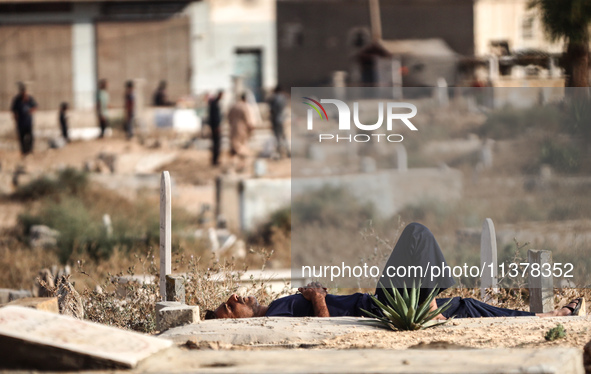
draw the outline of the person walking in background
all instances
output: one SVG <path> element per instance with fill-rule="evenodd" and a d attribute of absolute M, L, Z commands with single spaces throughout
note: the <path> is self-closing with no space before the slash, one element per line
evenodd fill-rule
<path fill-rule="evenodd" d="M 221 125 L 222 115 L 220 105 L 224 93 L 221 89 L 215 97 L 210 99 L 208 103 L 208 120 L 211 131 L 212 147 L 212 157 L 211 162 L 213 166 L 219 165 L 219 158 L 221 147 Z"/>
<path fill-rule="evenodd" d="M 62 135 L 64 139 L 66 142 L 70 142 L 70 141 L 68 133 L 68 120 L 67 116 L 68 104 L 67 102 L 62 102 L 60 105 L 59 117 L 59 121 Z"/>
<path fill-rule="evenodd" d="M 254 129 L 251 111 L 246 102 L 246 94 L 242 94 L 239 99 L 230 109 L 228 113 L 228 121 L 230 125 L 230 138 L 232 162 L 234 168 L 239 172 L 243 171 L 245 167 L 247 157 L 249 156 L 248 141 Z"/>
<path fill-rule="evenodd" d="M 133 136 L 133 124 L 135 112 L 135 104 L 134 85 L 133 81 L 130 80 L 125 83 L 124 108 L 124 129 L 126 136 L 129 141 Z"/>
<path fill-rule="evenodd" d="M 269 100 L 270 116 L 273 132 L 276 140 L 277 152 L 280 158 L 284 154 L 290 157 L 289 145 L 286 138 L 284 129 L 285 113 L 285 109 L 287 101 L 287 98 L 280 85 L 278 84 Z"/>
<path fill-rule="evenodd" d="M 109 95 L 107 91 L 107 80 L 102 78 L 99 82 L 99 89 L 97 92 L 97 102 L 96 107 L 97 111 L 97 115 L 100 128 L 100 134 L 99 138 L 103 138 L 106 129 L 109 125 L 108 120 Z"/>
<path fill-rule="evenodd" d="M 21 150 L 21 154 L 25 156 L 32 153 L 34 140 L 33 135 L 33 114 L 37 107 L 37 104 L 33 97 L 28 94 L 27 89 L 24 83 L 20 82 L 18 84 L 19 93 L 14 98 L 12 102 L 11 109 L 15 122 Z"/>
<path fill-rule="evenodd" d="M 174 104 L 173 103 L 168 101 L 166 91 L 167 83 L 165 80 L 161 80 L 159 84 L 157 89 L 154 94 L 153 99 L 153 105 L 158 107 L 169 106 L 173 106 Z"/>

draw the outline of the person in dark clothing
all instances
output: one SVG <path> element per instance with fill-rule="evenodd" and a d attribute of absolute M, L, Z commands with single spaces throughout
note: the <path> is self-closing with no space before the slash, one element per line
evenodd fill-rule
<path fill-rule="evenodd" d="M 221 126 L 222 116 L 220 104 L 223 97 L 224 92 L 220 90 L 217 95 L 213 98 L 209 100 L 208 105 L 208 120 L 211 131 L 212 147 L 212 158 L 211 163 L 215 166 L 219 164 L 219 158 L 221 147 Z"/>
<path fill-rule="evenodd" d="M 289 146 L 285 134 L 284 126 L 285 116 L 285 109 L 287 102 L 287 97 L 279 84 L 275 89 L 273 94 L 269 100 L 270 116 L 273 132 L 276 140 L 277 152 L 280 158 L 284 154 L 290 157 Z"/>
<path fill-rule="evenodd" d="M 32 153 L 34 140 L 33 135 L 33 114 L 37 107 L 37 104 L 33 97 L 28 94 L 26 86 L 22 83 L 18 83 L 19 93 L 14 98 L 12 102 L 11 109 L 15 122 L 21 150 L 21 154 L 25 156 Z"/>
<path fill-rule="evenodd" d="M 100 134 L 99 138 L 103 138 L 105 131 L 109 125 L 108 120 L 109 95 L 107 91 L 107 80 L 102 78 L 99 82 L 99 90 L 97 91 L 96 102 L 97 117 L 99 124 L 100 130 Z"/>
<path fill-rule="evenodd" d="M 67 102 L 62 102 L 60 105 L 59 117 L 59 121 L 62 134 L 63 137 L 66 142 L 70 142 L 68 132 L 68 120 L 67 116 L 68 104 Z"/>
<path fill-rule="evenodd" d="M 159 82 L 159 84 L 157 89 L 153 97 L 153 105 L 156 106 L 161 107 L 166 106 L 170 106 L 174 105 L 173 103 L 168 101 L 167 96 L 166 90 L 167 86 L 167 82 L 163 80 Z"/>
<path fill-rule="evenodd" d="M 135 113 L 135 104 L 134 85 L 133 81 L 130 80 L 125 83 L 124 108 L 124 130 L 126 134 L 126 137 L 129 141 L 133 136 L 133 125 Z"/>
<path fill-rule="evenodd" d="M 369 311 L 379 316 L 382 312 L 373 302 L 369 294 L 356 293 L 351 295 L 327 295 L 327 289 L 318 283 L 314 282 L 298 289 L 300 293 L 277 299 L 267 306 L 259 304 L 256 298 L 252 296 L 244 298 L 234 294 L 214 311 L 206 311 L 205 319 L 228 318 L 243 318 L 267 316 L 308 317 L 366 316 L 362 309 Z M 387 266 L 425 265 L 430 261 L 436 260 L 445 262 L 438 244 L 429 229 L 419 223 L 411 223 L 403 231 L 384 270 L 387 275 Z M 581 298 L 575 299 L 563 308 L 547 313 L 534 313 L 495 307 L 471 298 L 453 297 L 448 309 L 435 319 L 464 318 L 519 316 L 534 316 L 544 317 L 578 315 L 585 301 Z M 437 288 L 440 292 L 454 283 L 452 278 L 440 277 L 433 281 L 442 286 Z M 376 297 L 383 303 L 387 303 L 384 292 L 388 289 L 384 289 L 380 281 L 376 290 Z M 446 303 L 450 298 L 433 299 L 430 307 L 432 311 Z M 397 288 L 399 283 L 406 283 L 409 279 L 397 279 L 386 277 Z M 421 283 L 425 287 L 425 293 L 429 293 L 436 285 L 428 283 Z M 408 261 L 415 259 L 414 263 Z M 421 293 L 422 299 L 426 297 Z"/>

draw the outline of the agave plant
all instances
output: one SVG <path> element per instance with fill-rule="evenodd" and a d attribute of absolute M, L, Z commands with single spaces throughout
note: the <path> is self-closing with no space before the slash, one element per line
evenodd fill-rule
<path fill-rule="evenodd" d="M 450 319 L 442 321 L 433 320 L 434 317 L 448 309 L 450 306 L 451 299 L 443 305 L 434 311 L 430 311 L 430 304 L 437 294 L 438 289 L 433 289 L 426 299 L 419 305 L 420 284 L 416 288 L 413 281 L 413 288 L 409 291 L 404 284 L 404 290 L 402 295 L 391 283 L 392 294 L 385 288 L 384 293 L 387 299 L 387 305 L 379 301 L 375 296 L 371 296 L 373 300 L 381 310 L 383 317 L 374 314 L 368 311 L 361 309 L 367 315 L 378 319 L 379 323 L 384 326 L 393 330 L 420 330 L 441 325 L 449 321 Z"/>

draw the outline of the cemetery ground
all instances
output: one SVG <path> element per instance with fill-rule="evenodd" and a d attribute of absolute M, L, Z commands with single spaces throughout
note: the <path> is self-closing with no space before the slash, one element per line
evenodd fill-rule
<path fill-rule="evenodd" d="M 238 288 L 236 277 L 215 276 L 245 269 L 281 269 L 289 266 L 289 231 L 277 227 L 243 237 L 245 250 L 235 247 L 215 258 L 206 239 L 193 233 L 212 225 L 215 200 L 214 177 L 226 172 L 225 168 L 211 169 L 208 150 L 186 139 L 157 134 L 129 142 L 116 132 L 113 138 L 71 143 L 60 149 L 41 149 L 23 162 L 15 149 L 0 148 L 0 270 L 0 288 L 33 290 L 39 271 L 45 268 L 70 266 L 74 285 L 84 301 L 87 320 L 157 335 L 153 305 L 159 298 L 157 278 L 120 284 L 117 276 L 152 276 L 158 274 L 158 193 L 146 179 L 159 180 L 159 171 L 168 170 L 173 178 L 173 273 L 186 273 L 189 280 L 186 285 L 187 304 L 200 305 L 202 312 L 217 305 Z M 476 261 L 479 255 L 479 229 L 484 218 L 491 217 L 496 225 L 500 262 L 522 258 L 529 248 L 552 250 L 554 257 L 572 261 L 578 259 L 586 272 L 587 251 L 591 229 L 591 196 L 585 192 L 589 186 L 587 164 L 575 171 L 549 170 L 541 166 L 540 156 L 545 140 L 544 134 L 524 134 L 513 139 L 499 139 L 494 145 L 494 165 L 487 169 L 478 169 L 474 148 L 445 150 L 444 143 L 470 144 L 484 119 L 476 116 L 465 120 L 440 138 L 431 139 L 441 145 L 436 155 L 419 149 L 409 149 L 409 167 L 427 165 L 442 161 L 463 172 L 463 199 L 456 203 L 428 201 L 405 208 L 391 221 L 375 223 L 372 234 L 393 243 L 403 224 L 415 221 L 422 222 L 434 232 L 449 261 Z M 590 317 L 454 320 L 446 326 L 415 332 L 393 332 L 354 324 L 331 334 L 268 345 L 252 342 L 248 344 L 186 342 L 199 336 L 179 341 L 180 345 L 141 364 L 137 370 L 164 369 L 153 360 L 160 358 L 179 359 L 179 370 L 188 368 L 191 355 L 209 354 L 212 366 L 208 369 L 233 367 L 224 363 L 245 358 L 231 355 L 243 351 L 279 351 L 287 348 L 295 353 L 322 352 L 338 358 L 338 350 L 395 349 L 441 349 L 452 351 L 476 348 L 576 348 L 580 353 L 591 338 Z M 517 279 L 491 299 L 498 306 L 528 310 L 528 295 L 524 285 L 525 279 Z M 28 229 L 38 223 L 49 224 L 60 233 L 60 240 L 39 245 L 33 244 Z M 559 307 L 575 297 L 582 296 L 591 304 L 591 292 L 585 289 L 563 288 L 555 291 L 555 305 Z M 305 320 L 284 321 L 281 328 L 266 320 L 254 320 L 264 329 L 296 332 L 314 324 Z M 272 161 L 268 160 L 269 177 L 290 177 L 290 160 Z M 279 295 L 267 291 L 260 282 L 251 282 L 247 288 L 264 303 Z M 465 286 L 446 291 L 442 296 L 481 297 L 479 290 Z M 545 333 L 559 322 L 567 329 L 566 338 L 548 342 L 544 338 Z M 109 213 L 113 232 L 107 241 L 102 218 Z M 54 184 L 38 181 L 44 176 L 60 182 Z M 581 239 L 576 246 L 569 245 L 573 236 Z M 204 328 L 218 321 L 202 321 Z M 18 188 L 11 185 L 16 174 Z M 344 293 L 357 290 L 329 290 Z M 217 354 L 226 351 L 228 359 Z"/>

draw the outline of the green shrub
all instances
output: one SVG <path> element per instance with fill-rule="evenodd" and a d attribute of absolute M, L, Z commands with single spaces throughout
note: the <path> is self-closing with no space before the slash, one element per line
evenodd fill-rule
<path fill-rule="evenodd" d="M 559 339 L 565 338 L 566 336 L 566 330 L 565 330 L 563 325 L 559 323 L 556 327 L 549 329 L 545 335 L 545 340 L 549 341 L 553 341 Z"/>
<path fill-rule="evenodd" d="M 540 163 L 550 165 L 559 171 L 568 172 L 575 172 L 579 170 L 581 165 L 581 153 L 577 147 L 569 144 L 560 144 L 550 140 L 546 140 L 542 145 L 540 153 Z"/>
<path fill-rule="evenodd" d="M 505 221 L 510 223 L 514 223 L 524 221 L 539 221 L 545 219 L 544 208 L 540 206 L 533 202 L 529 202 L 525 200 L 518 200 L 513 203 L 507 207 L 505 214 Z"/>
<path fill-rule="evenodd" d="M 530 108 L 522 109 L 507 107 L 492 112 L 479 130 L 479 135 L 496 139 L 511 139 L 523 133 L 530 128 L 543 129 L 547 131 L 554 131 L 558 130 L 562 119 L 562 115 L 557 107 L 546 105 L 548 106 L 535 106 Z"/>
<path fill-rule="evenodd" d="M 591 99 L 588 97 L 575 97 L 566 105 L 565 112 L 565 118 L 563 122 L 563 129 L 572 135 L 584 137 L 587 141 L 591 141 Z"/>
<path fill-rule="evenodd" d="M 260 227 L 256 232 L 251 235 L 250 242 L 257 242 L 258 238 L 262 239 L 264 244 L 268 245 L 272 243 L 273 236 L 276 231 L 281 231 L 288 237 L 291 233 L 291 207 L 285 207 L 287 208 L 280 209 L 274 212 L 266 223 L 260 226 Z"/>
<path fill-rule="evenodd" d="M 362 309 L 369 317 L 377 318 L 380 324 L 392 330 L 420 330 L 441 325 L 449 320 L 439 321 L 434 321 L 433 318 L 448 309 L 451 303 L 451 299 L 447 301 L 444 305 L 433 311 L 430 311 L 430 304 L 437 294 L 437 289 L 432 290 L 428 297 L 419 306 L 420 282 L 418 287 L 414 287 L 409 290 L 405 287 L 402 295 L 391 283 L 391 294 L 388 289 L 384 289 L 384 293 L 388 301 L 384 304 L 378 300 L 375 296 L 371 296 L 373 301 L 380 309 L 384 317 L 378 316 L 368 311 Z"/>
<path fill-rule="evenodd" d="M 88 179 L 87 174 L 76 169 L 72 168 L 67 168 L 58 172 L 57 178 L 50 178 L 45 175 L 41 176 L 18 188 L 13 195 L 16 200 L 27 201 L 36 200 L 47 197 L 54 197 L 61 194 L 77 195 L 85 191 L 88 184 Z"/>
<path fill-rule="evenodd" d="M 372 204 L 363 204 L 346 189 L 329 186 L 323 188 L 312 192 L 292 201 L 292 206 L 291 211 L 292 215 L 291 220 L 298 225 L 317 225 L 323 227 L 341 227 L 348 226 L 359 227 L 375 216 Z"/>

